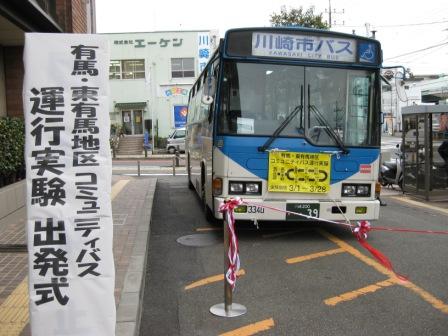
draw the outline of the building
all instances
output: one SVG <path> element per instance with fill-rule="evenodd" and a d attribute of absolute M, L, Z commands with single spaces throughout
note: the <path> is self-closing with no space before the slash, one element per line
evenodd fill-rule
<path fill-rule="evenodd" d="M 68 32 L 73 33 L 92 33 L 96 32 L 95 17 L 95 0 L 0 0 L 0 117 L 23 117 L 22 86 L 24 72 L 23 61 L 24 36 L 26 32 L 35 32 L 58 33 Z"/>
<path fill-rule="evenodd" d="M 121 125 L 125 134 L 134 135 L 144 134 L 146 130 L 154 137 L 166 138 L 173 129 L 184 126 L 186 118 L 189 90 L 216 48 L 219 40 L 217 31 L 209 30 L 207 31 L 161 31 L 141 33 L 122 33 L 104 34 L 109 38 L 111 51 L 110 74 L 110 116 L 112 124 Z"/>
<path fill-rule="evenodd" d="M 421 75 L 414 75 L 404 80 L 402 74 L 388 70 L 383 73 L 389 82 L 389 84 L 383 84 L 382 89 L 382 111 L 384 115 L 383 131 L 392 134 L 396 132 L 401 132 L 403 127 L 401 111 L 403 107 L 422 104 L 447 104 L 448 100 L 448 75 L 443 74 Z"/>

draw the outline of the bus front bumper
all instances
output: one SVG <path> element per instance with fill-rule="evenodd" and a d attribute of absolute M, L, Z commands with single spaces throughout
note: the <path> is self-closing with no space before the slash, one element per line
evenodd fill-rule
<path fill-rule="evenodd" d="M 236 220 L 254 220 L 252 219 L 271 221 L 289 221 L 312 220 L 314 219 L 291 213 L 291 212 L 304 214 L 304 215 L 327 220 L 341 221 L 352 220 L 378 220 L 379 214 L 380 203 L 377 199 L 373 200 L 346 200 L 334 202 L 332 201 L 298 200 L 274 200 L 264 201 L 261 199 L 251 198 L 249 199 L 243 199 L 243 204 L 234 210 L 234 216 Z M 218 210 L 220 205 L 224 203 L 224 198 L 217 197 L 214 201 L 214 214 L 216 218 L 222 218 L 222 214 Z"/>

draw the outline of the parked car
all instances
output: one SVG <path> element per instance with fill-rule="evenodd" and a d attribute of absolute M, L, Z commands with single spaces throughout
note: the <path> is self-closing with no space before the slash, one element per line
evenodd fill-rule
<path fill-rule="evenodd" d="M 169 136 L 167 140 L 167 142 L 166 149 L 168 153 L 172 154 L 176 153 L 175 152 L 177 148 L 180 152 L 185 152 L 185 137 L 186 129 L 184 128 L 178 128 L 173 131 Z"/>

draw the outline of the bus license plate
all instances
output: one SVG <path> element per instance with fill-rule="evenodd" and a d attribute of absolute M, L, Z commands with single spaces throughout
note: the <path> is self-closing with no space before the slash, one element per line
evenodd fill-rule
<path fill-rule="evenodd" d="M 289 211 L 297 213 L 316 218 L 319 218 L 320 204 L 316 203 L 290 203 L 286 205 L 286 210 Z M 299 215 L 288 213 L 286 215 L 286 219 L 289 220 L 310 220 L 305 217 Z"/>
<path fill-rule="evenodd" d="M 234 213 L 242 213 L 255 214 L 259 213 L 263 214 L 265 211 L 265 209 L 263 207 L 250 205 L 241 205 L 234 208 Z"/>

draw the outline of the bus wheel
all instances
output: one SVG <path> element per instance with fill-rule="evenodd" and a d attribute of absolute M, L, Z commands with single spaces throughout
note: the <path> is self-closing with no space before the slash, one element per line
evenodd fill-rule
<path fill-rule="evenodd" d="M 207 221 L 210 225 L 218 227 L 222 227 L 223 225 L 223 220 L 215 218 L 214 214 L 206 203 L 205 190 L 204 185 L 202 185 L 201 197 L 203 209 L 204 214 Z"/>
<path fill-rule="evenodd" d="M 191 172 L 190 161 L 190 157 L 188 154 L 187 163 L 187 168 L 188 184 L 188 188 L 191 190 L 195 189 L 194 188 L 194 186 L 191 181 Z"/>
<path fill-rule="evenodd" d="M 201 188 L 201 198 L 203 210 L 206 220 L 210 223 L 214 223 L 212 222 L 216 219 L 215 218 L 212 212 L 208 206 L 206 200 L 206 196 L 204 179 L 202 179 Z"/>

